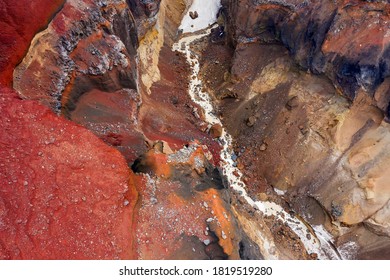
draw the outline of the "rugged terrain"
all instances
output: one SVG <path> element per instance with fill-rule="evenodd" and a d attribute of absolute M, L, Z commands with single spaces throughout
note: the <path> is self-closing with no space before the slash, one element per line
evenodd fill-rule
<path fill-rule="evenodd" d="M 199 4 L 202 0 L 115 0 L 17 1 L 0 0 L 1 19 L 0 56 L 0 259 L 334 259 L 390 259 L 390 253 L 390 129 L 388 121 L 390 117 L 390 5 L 385 1 L 346 0 L 342 1 L 287 1 L 232 0 L 212 1 L 219 9 L 218 15 L 211 14 L 205 19 L 218 23 L 204 31 L 199 27 L 205 15 Z"/>

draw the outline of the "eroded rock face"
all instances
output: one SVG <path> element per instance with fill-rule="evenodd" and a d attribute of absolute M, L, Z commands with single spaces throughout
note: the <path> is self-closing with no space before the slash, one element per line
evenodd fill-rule
<path fill-rule="evenodd" d="M 93 2 L 67 1 L 62 9 L 55 17 L 46 30 L 40 33 L 34 38 L 29 51 L 22 63 L 15 69 L 14 78 L 14 87 L 23 98 L 38 100 L 57 113 L 68 113 L 73 110 L 78 99 L 83 93 L 95 89 L 103 90 L 109 92 L 115 91 L 123 88 L 136 89 L 137 78 L 135 58 L 137 42 L 135 24 L 125 1 Z"/>
<path fill-rule="evenodd" d="M 206 58 L 203 63 L 204 79 L 208 87 L 218 99 L 228 130 L 236 139 L 237 164 L 243 173 L 253 196 L 257 193 L 278 194 L 289 201 L 295 210 L 314 226 L 324 224 L 339 240 L 340 252 L 346 253 L 345 248 L 351 248 L 349 257 L 366 258 L 367 254 L 376 258 L 389 258 L 383 249 L 389 245 L 388 224 L 385 220 L 389 218 L 388 203 L 389 198 L 388 151 L 389 128 L 386 116 L 389 86 L 387 79 L 388 37 L 385 33 L 388 28 L 388 5 L 383 2 L 347 1 L 332 2 L 324 1 L 226 1 L 228 29 L 235 43 L 233 51 L 227 46 L 210 46 L 204 53 Z M 348 235 L 344 232 L 360 231 L 362 237 L 347 243 Z M 371 247 L 368 241 L 373 233 L 378 237 L 377 246 Z M 214 81 L 207 81 L 212 72 L 216 77 Z M 341 225 L 341 229 L 331 226 L 330 222 Z M 310 70 L 319 77 L 303 71 Z M 217 66 L 212 61 L 223 62 Z M 263 179 L 273 187 L 269 188 Z M 338 92 L 348 98 L 341 97 Z"/>
<path fill-rule="evenodd" d="M 300 66 L 316 74 L 325 74 L 344 95 L 351 100 L 355 99 L 361 89 L 372 98 L 378 88 L 390 74 L 389 62 L 390 38 L 388 32 L 390 25 L 389 6 L 386 1 L 307 1 L 294 0 L 284 1 L 234 1 L 224 0 L 224 4 L 230 17 L 229 28 L 236 42 L 260 41 L 265 42 L 282 42 Z M 388 87 L 380 92 L 374 102 L 388 115 L 389 99 Z"/>
<path fill-rule="evenodd" d="M 117 148 L 126 158 L 129 163 L 133 162 L 137 157 L 146 151 L 145 139 L 138 126 L 138 110 L 141 103 L 141 95 L 138 89 L 138 68 L 136 60 L 138 44 L 138 36 L 153 24 L 155 20 L 146 25 L 150 18 L 143 14 L 136 17 L 131 12 L 132 8 L 124 1 L 68 1 L 46 29 L 35 37 L 31 45 L 29 52 L 23 61 L 16 69 L 14 75 L 14 86 L 23 98 L 37 100 L 49 107 L 55 112 L 62 115 L 91 130 L 108 144 Z M 139 24 L 144 24 L 142 32 Z"/>
<path fill-rule="evenodd" d="M 2 213 L 1 258 L 48 259 L 61 259 L 196 258 L 239 258 L 239 244 L 240 234 L 221 191 L 223 187 L 218 171 L 207 175 L 200 165 L 205 164 L 213 171 L 219 157 L 208 161 L 203 154 L 199 162 L 190 161 L 184 171 L 168 162 L 167 154 L 179 149 L 194 139 L 207 142 L 213 155 L 219 155 L 219 145 L 205 132 L 199 131 L 200 122 L 195 115 L 196 109 L 185 94 L 187 74 L 184 59 L 171 51 L 169 47 L 185 5 L 173 6 L 174 13 L 166 17 L 167 36 L 160 30 L 151 30 L 156 34 L 161 33 L 161 47 L 166 55 L 165 59 L 156 61 L 161 69 L 167 68 L 161 77 L 161 83 L 155 85 L 148 94 L 137 73 L 145 70 L 136 63 L 138 45 L 155 23 L 159 1 L 137 2 L 135 8 L 124 1 L 70 1 L 66 2 L 45 30 L 35 36 L 24 59 L 14 72 L 14 86 L 22 100 L 13 91 L 5 90 L 2 106 L 9 114 L 3 113 L 1 123 L 7 133 L 1 143 L 11 142 L 2 148 L 3 169 L 1 205 Z M 135 175 L 128 169 L 143 153 L 145 158 L 160 159 L 159 163 L 177 173 L 171 178 L 155 172 Z M 159 204 L 188 222 L 177 225 L 176 231 L 171 232 L 170 219 L 161 219 L 160 208 L 152 207 L 146 203 L 151 194 L 150 184 L 154 179 L 159 186 Z M 152 142 L 165 140 L 166 146 L 159 153 L 146 152 Z M 195 190 L 195 185 L 187 185 L 186 176 L 191 174 L 194 183 L 203 184 L 201 190 Z M 148 233 L 155 233 L 152 248 L 143 242 Z M 177 61 L 177 69 L 169 69 L 166 64 L 172 58 Z M 200 201 L 210 204 L 199 217 Z M 213 222 L 206 222 L 210 211 L 215 212 Z M 182 215 L 187 209 L 186 203 L 193 205 L 189 215 Z M 134 209 L 138 196 L 137 189 L 142 197 L 138 207 Z M 218 176 L 219 185 L 212 181 L 208 176 Z M 198 220 L 190 232 L 186 225 Z M 178 197 L 177 201 L 165 200 L 167 196 Z M 195 166 L 204 175 L 194 175 Z M 180 198 L 182 190 L 192 195 Z M 91 134 L 86 129 L 92 132 L 104 141 L 106 145 Z M 167 235 L 166 241 L 160 242 L 161 234 Z M 199 250 L 194 253 L 189 241 Z M 161 167 L 151 164 L 150 170 Z M 168 86 L 177 83 L 173 91 Z M 160 231 L 155 231 L 155 225 L 159 225 Z M 67 246 L 67 250 L 62 250 L 60 246 Z M 161 253 L 155 256 L 155 248 Z M 17 194 L 23 198 L 16 201 Z M 209 223 L 209 233 L 205 233 Z"/>
<path fill-rule="evenodd" d="M 134 175 L 128 167 L 122 155 L 114 149 L 106 145 L 89 131 L 57 116 L 48 109 L 34 101 L 22 101 L 17 97 L 15 92 L 8 89 L 1 89 L 0 98 L 0 169 L 0 259 L 124 259 L 135 258 L 136 252 L 133 246 L 133 217 L 137 194 L 134 183 Z"/>

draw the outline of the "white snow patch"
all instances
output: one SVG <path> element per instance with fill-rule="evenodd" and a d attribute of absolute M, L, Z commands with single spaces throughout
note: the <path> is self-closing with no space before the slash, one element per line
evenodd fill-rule
<path fill-rule="evenodd" d="M 206 28 L 210 25 L 216 22 L 216 18 L 221 4 L 220 0 L 194 0 L 191 6 L 188 11 L 184 16 L 180 25 L 179 28 L 183 30 L 183 33 L 195 32 Z M 192 19 L 189 14 L 189 12 L 196 12 L 198 13 L 198 17 L 196 19 Z"/>

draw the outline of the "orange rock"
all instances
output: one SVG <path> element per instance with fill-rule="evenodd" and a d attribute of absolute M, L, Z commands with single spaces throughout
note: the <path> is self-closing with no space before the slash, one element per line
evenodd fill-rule
<path fill-rule="evenodd" d="M 234 251 L 236 246 L 234 243 L 236 238 L 235 234 L 235 230 L 233 224 L 233 217 L 227 209 L 226 204 L 221 198 L 217 190 L 213 189 L 209 189 L 201 194 L 204 201 L 206 201 L 214 215 L 214 219 L 212 223 L 214 223 L 214 232 L 220 240 L 218 242 L 223 249 L 225 253 L 233 258 L 239 258 L 239 255 Z"/>
<path fill-rule="evenodd" d="M 153 150 L 142 161 L 154 164 L 158 157 L 160 165 L 169 166 L 171 173 L 169 180 L 155 173 L 147 175 L 139 174 L 137 186 L 140 196 L 137 220 L 137 251 L 140 259 L 204 259 L 227 258 L 234 259 L 239 258 L 238 249 L 239 238 L 234 218 L 230 212 L 229 205 L 222 199 L 220 190 L 214 189 L 212 184 L 205 185 L 207 173 L 193 172 L 195 168 L 200 168 L 200 164 L 205 168 L 206 160 L 201 146 L 193 142 L 188 148 L 184 148 L 168 157 Z M 205 189 L 196 189 L 201 184 Z M 151 157 L 155 160 L 147 160 Z M 165 158 L 166 163 L 162 162 Z"/>

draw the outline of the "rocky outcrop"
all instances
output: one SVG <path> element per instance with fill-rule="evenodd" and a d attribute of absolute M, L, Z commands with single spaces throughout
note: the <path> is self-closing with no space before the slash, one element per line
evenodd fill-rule
<path fill-rule="evenodd" d="M 280 42 L 285 45 L 300 67 L 315 74 L 324 74 L 329 77 L 342 94 L 351 100 L 355 100 L 359 92 L 363 91 L 372 99 L 374 104 L 388 116 L 389 112 L 390 93 L 387 82 L 382 86 L 390 74 L 389 65 L 390 37 L 388 33 L 390 16 L 389 17 L 390 8 L 386 1 L 341 0 L 337 1 L 302 1 L 298 0 L 278 1 L 236 1 L 224 0 L 224 4 L 230 20 L 228 26 L 235 42 L 248 42 L 252 41 L 271 42 Z"/>
<path fill-rule="evenodd" d="M 32 42 L 28 53 L 20 65 L 14 71 L 14 87 L 19 93 L 22 98 L 36 100 L 49 107 L 55 112 L 89 129 L 106 142 L 124 154 L 128 162 L 132 162 L 141 154 L 146 151 L 145 139 L 137 127 L 137 119 L 138 109 L 141 103 L 141 97 L 138 91 L 138 69 L 136 59 L 138 43 L 137 24 L 125 0 L 119 1 L 67 1 L 51 22 L 47 29 L 36 35 Z"/>
<path fill-rule="evenodd" d="M 389 174 L 389 107 L 388 26 L 389 8 L 385 1 L 286 1 L 224 0 L 218 23 L 209 37 L 196 42 L 193 55 L 199 55 L 204 88 L 213 93 L 220 110 L 212 113 L 224 122 L 212 125 L 206 122 L 205 111 L 188 96 L 188 84 L 191 69 L 182 54 L 171 49 L 181 34 L 178 30 L 182 16 L 188 13 L 191 1 L 150 0 L 60 1 L 20 1 L 16 4 L 0 0 L 2 34 L 0 34 L 0 83 L 17 89 L 0 89 L 0 216 L 0 259 L 251 259 L 274 258 L 298 259 L 337 258 L 389 258 L 390 239 Z M 241 177 L 246 194 L 230 190 L 220 168 L 225 155 L 234 168 L 230 180 Z M 231 144 L 220 159 L 222 139 L 226 128 L 236 141 L 233 152 Z M 334 240 L 324 238 L 325 229 L 334 236 Z M 273 206 L 280 210 L 277 215 L 269 211 Z M 289 224 L 298 221 L 298 230 Z M 196 11 L 201 19 L 203 11 Z"/>
<path fill-rule="evenodd" d="M 185 94 L 187 76 L 185 62 L 170 51 L 169 45 L 180 21 L 180 17 L 185 7 L 183 3 L 168 7 L 164 2 L 158 18 L 154 17 L 160 4 L 159 0 L 147 5 L 141 1 L 133 1 L 129 6 L 124 1 L 91 1 L 93 2 L 68 1 L 46 29 L 35 37 L 28 53 L 22 63 L 14 71 L 14 87 L 24 99 L 38 100 L 51 108 L 55 112 L 91 130 L 108 144 L 113 146 L 123 153 L 130 164 L 147 150 L 147 141 L 164 140 L 170 142 L 174 148 L 180 148 L 190 140 L 208 138 L 191 123 L 198 123 L 188 102 L 188 97 L 177 97 Z M 164 68 L 172 58 L 177 62 L 177 69 L 166 68 L 160 86 L 153 90 L 154 93 L 150 99 L 147 95 L 151 93 L 150 87 L 161 79 L 159 67 Z M 160 50 L 164 48 L 164 60 L 159 64 Z M 173 83 L 180 84 L 175 91 L 168 89 Z M 178 107 L 184 107 L 180 118 L 177 111 Z M 167 9 L 170 15 L 164 14 Z M 181 81 L 174 81 L 180 77 Z M 172 101 L 167 104 L 166 100 Z"/>
<path fill-rule="evenodd" d="M 68 114 L 75 109 L 77 101 L 83 93 L 96 89 L 112 92 L 123 88 L 136 89 L 137 85 L 137 69 L 135 60 L 137 39 L 134 20 L 131 15 L 125 1 L 99 1 L 90 3 L 77 1 L 67 1 L 62 9 L 54 18 L 47 29 L 37 35 L 32 42 L 29 52 L 21 64 L 15 69 L 14 78 L 14 87 L 23 98 L 38 100 L 45 105 L 50 107 L 57 113 Z M 77 15 L 77 21 L 73 20 Z"/>
<path fill-rule="evenodd" d="M 128 7 L 125 1 L 100 1 L 92 2 L 68 1 L 53 20 L 47 29 L 37 35 L 32 42 L 29 52 L 23 61 L 16 69 L 14 75 L 14 86 L 23 98 L 37 100 L 50 107 L 56 112 L 84 126 L 92 131 L 107 143 L 115 147 L 125 156 L 129 164 L 146 151 L 144 132 L 150 127 L 150 120 L 145 128 L 141 128 L 138 118 L 142 90 L 139 86 L 144 86 L 144 78 L 141 84 L 138 80 L 138 68 L 136 59 L 139 42 L 156 21 L 149 12 L 147 7 L 138 1 L 129 1 L 137 5 Z M 147 109 L 146 105 L 142 107 L 149 111 L 156 111 L 156 107 Z M 157 8 L 160 4 L 156 2 L 153 7 Z M 76 14 L 78 18 L 74 20 Z"/>

